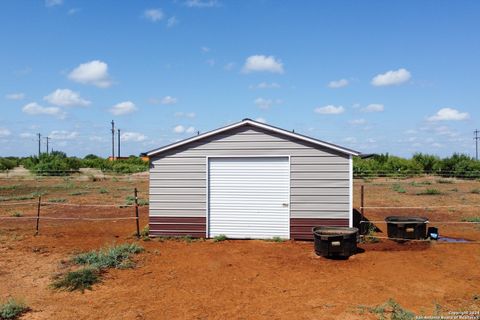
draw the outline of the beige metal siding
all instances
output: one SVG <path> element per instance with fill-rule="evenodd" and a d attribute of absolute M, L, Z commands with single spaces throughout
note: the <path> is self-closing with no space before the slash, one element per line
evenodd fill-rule
<path fill-rule="evenodd" d="M 207 192 L 206 183 L 206 157 L 223 156 L 290 156 L 291 170 L 291 218 L 349 218 L 349 156 L 329 149 L 312 145 L 306 142 L 249 126 L 245 126 L 192 143 L 163 153 L 151 159 L 150 182 L 150 216 L 205 217 Z"/>

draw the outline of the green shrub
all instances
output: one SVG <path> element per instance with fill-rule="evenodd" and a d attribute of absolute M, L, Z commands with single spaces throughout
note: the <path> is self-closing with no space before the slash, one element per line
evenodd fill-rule
<path fill-rule="evenodd" d="M 5 186 L 0 186 L 0 190 L 14 190 L 18 188 L 20 186 L 18 185 L 7 185 Z"/>
<path fill-rule="evenodd" d="M 462 219 L 462 221 L 467 222 L 471 222 L 480 223 L 480 216 L 477 216 L 473 217 L 469 217 Z"/>
<path fill-rule="evenodd" d="M 406 190 L 399 184 L 394 184 L 392 187 L 393 190 L 399 193 L 406 193 Z"/>
<path fill-rule="evenodd" d="M 71 192 L 69 195 L 73 196 L 77 196 L 86 194 L 89 192 L 83 191 L 73 191 L 75 192 Z"/>
<path fill-rule="evenodd" d="M 23 215 L 23 213 L 19 211 L 15 211 L 11 213 L 11 216 L 14 217 L 22 217 Z"/>
<path fill-rule="evenodd" d="M 128 205 L 134 205 L 135 203 L 135 197 L 131 195 L 130 195 L 125 198 L 125 204 Z M 139 198 L 137 201 L 138 205 L 141 206 L 149 205 L 149 201 L 148 200 Z"/>
<path fill-rule="evenodd" d="M 417 195 L 439 195 L 443 193 L 437 189 L 426 189 L 426 190 L 418 192 L 417 191 Z"/>
<path fill-rule="evenodd" d="M 12 298 L 10 298 L 5 302 L 0 304 L 0 319 L 3 320 L 17 319 L 18 318 L 23 314 L 29 310 L 29 307 L 22 301 L 17 300 Z"/>
<path fill-rule="evenodd" d="M 130 268 L 134 266 L 131 256 L 138 253 L 142 252 L 143 248 L 134 243 L 130 244 L 125 244 L 103 248 L 97 251 L 95 250 L 79 254 L 73 257 L 72 261 L 76 264 L 81 265 L 86 265 L 100 269 L 114 268 L 121 269 Z"/>
<path fill-rule="evenodd" d="M 68 200 L 64 198 L 50 198 L 52 199 L 48 199 L 47 201 L 53 203 L 64 203 Z"/>
<path fill-rule="evenodd" d="M 390 314 L 390 320 L 411 320 L 415 319 L 415 314 L 412 312 L 403 308 L 393 299 L 389 299 L 386 303 L 369 309 L 370 312 L 378 315 L 382 319 L 386 319 L 386 314 Z"/>
<path fill-rule="evenodd" d="M 99 193 L 103 194 L 107 194 L 108 192 L 109 191 L 105 188 L 101 188 L 99 191 Z"/>
<path fill-rule="evenodd" d="M 144 238 L 148 238 L 149 236 L 149 225 L 146 225 L 140 232 L 140 237 Z"/>
<path fill-rule="evenodd" d="M 19 195 L 21 196 L 0 197 L 0 201 L 16 201 L 31 200 L 35 198 L 33 195 Z"/>
<path fill-rule="evenodd" d="M 52 284 L 51 283 L 52 288 L 62 290 L 71 291 L 80 290 L 83 292 L 87 289 L 92 290 L 92 285 L 101 281 L 100 271 L 97 269 L 89 267 L 85 267 L 76 271 L 71 271 L 66 273 L 62 275 L 58 278 L 54 280 Z"/>
<path fill-rule="evenodd" d="M 451 179 L 437 179 L 436 182 L 440 184 L 453 184 L 455 181 Z"/>
<path fill-rule="evenodd" d="M 474 194 L 480 194 L 480 188 L 474 188 L 476 189 L 472 189 L 470 192 Z"/>
<path fill-rule="evenodd" d="M 267 241 L 274 242 L 283 242 L 286 240 L 280 237 L 276 236 L 277 237 L 272 237 L 271 239 L 267 239 Z"/>
<path fill-rule="evenodd" d="M 226 235 L 222 234 L 220 235 L 218 235 L 213 238 L 214 243 L 215 242 L 219 242 L 227 240 L 227 239 Z"/>

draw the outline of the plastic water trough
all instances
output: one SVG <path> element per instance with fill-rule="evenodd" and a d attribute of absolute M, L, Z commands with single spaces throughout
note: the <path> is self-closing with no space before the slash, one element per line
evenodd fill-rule
<path fill-rule="evenodd" d="M 358 233 L 358 228 L 339 227 L 319 226 L 312 229 L 314 237 L 314 245 L 316 254 L 325 257 L 334 257 L 347 258 L 355 253 L 357 249 Z"/>
<path fill-rule="evenodd" d="M 387 225 L 387 229 L 388 237 L 395 239 L 416 240 L 427 239 L 427 230 L 428 218 L 424 217 L 420 217 L 414 216 L 411 217 L 407 216 L 389 216 L 385 218 Z"/>

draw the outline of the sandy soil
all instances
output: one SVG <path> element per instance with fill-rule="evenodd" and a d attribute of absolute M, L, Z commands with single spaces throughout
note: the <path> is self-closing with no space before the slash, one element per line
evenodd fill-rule
<path fill-rule="evenodd" d="M 480 244 L 405 243 L 400 244 L 387 240 L 379 243 L 361 244 L 362 251 L 347 260 L 330 260 L 315 256 L 312 242 L 289 241 L 281 243 L 262 241 L 227 241 L 215 243 L 211 241 L 139 241 L 146 251 L 136 257 L 138 267 L 128 270 L 110 270 L 103 282 L 85 293 L 54 291 L 48 287 L 54 275 L 65 270 L 63 262 L 76 252 L 93 249 L 109 244 L 137 241 L 132 235 L 135 229 L 134 220 L 111 222 L 81 222 L 41 221 L 40 236 L 34 236 L 34 221 L 0 220 L 0 300 L 9 297 L 23 298 L 32 310 L 21 319 L 320 319 L 376 319 L 377 315 L 362 311 L 362 307 L 379 305 L 391 298 L 418 314 L 433 315 L 436 309 L 447 315 L 449 311 L 480 311 Z M 359 204 L 359 184 L 366 183 L 366 206 L 448 204 L 480 204 L 480 195 L 469 192 L 480 186 L 480 182 L 456 181 L 452 184 L 439 183 L 432 179 L 431 185 L 411 185 L 412 180 L 394 181 L 389 180 L 355 181 L 355 206 Z M 44 190 L 44 200 L 63 198 L 69 203 L 123 203 L 135 185 L 144 196 L 148 183 L 144 180 L 116 180 L 89 181 L 54 179 L 49 178 L 26 182 L 19 180 L 0 180 L 0 196 L 16 196 Z M 59 207 L 42 207 L 42 215 L 51 216 L 125 217 L 134 215 L 132 208 L 83 208 Z M 426 211 L 404 210 L 406 214 L 427 214 L 432 221 L 460 220 L 469 216 L 478 216 L 480 207 L 454 210 L 443 209 Z M 480 240 L 478 226 L 441 226 L 441 234 Z M 10 216 L 14 211 L 22 211 L 23 216 L 35 215 L 35 207 L 0 207 L 0 216 Z M 372 220 L 381 219 L 392 210 L 366 209 L 366 216 Z M 420 196 L 415 193 L 426 188 L 437 188 L 445 194 L 433 196 Z M 145 206 L 140 209 L 142 227 L 146 224 L 148 211 Z M 401 183 L 407 193 L 393 191 L 393 183 Z M 10 190 L 4 186 L 17 185 Z M 105 188 L 109 193 L 100 193 Z"/>

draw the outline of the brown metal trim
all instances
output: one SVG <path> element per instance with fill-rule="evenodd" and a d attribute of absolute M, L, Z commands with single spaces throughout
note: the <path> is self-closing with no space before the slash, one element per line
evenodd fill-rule
<path fill-rule="evenodd" d="M 312 228 L 316 226 L 343 226 L 348 227 L 349 223 L 349 219 L 334 219 L 312 218 L 290 218 L 290 238 L 297 240 L 313 240 Z"/>
<path fill-rule="evenodd" d="M 152 236 L 186 236 L 188 235 L 194 237 L 206 237 L 206 217 L 161 217 L 149 216 L 149 234 Z"/>

